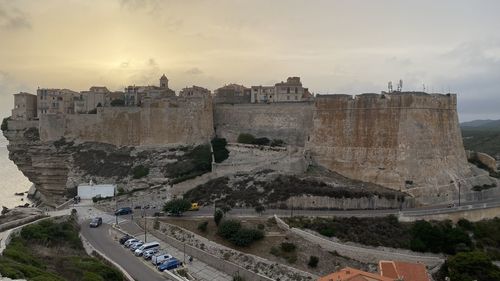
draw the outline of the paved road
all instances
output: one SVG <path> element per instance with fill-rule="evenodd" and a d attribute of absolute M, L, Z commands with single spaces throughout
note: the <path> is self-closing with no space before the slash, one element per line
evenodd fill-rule
<path fill-rule="evenodd" d="M 294 216 L 343 216 L 348 217 L 352 216 L 361 217 L 377 217 L 391 215 L 399 215 L 401 210 L 395 209 L 384 209 L 352 210 L 303 210 L 297 209 L 293 210 L 281 209 L 269 209 L 264 212 L 263 216 L 271 216 L 275 214 L 281 217 Z M 461 211 L 495 207 L 500 207 L 500 198 L 494 198 L 486 200 L 473 202 L 462 203 L 461 206 L 448 207 L 448 204 L 434 205 L 415 208 L 402 209 L 401 214 L 407 216 L 421 216 L 435 214 L 441 214 Z M 253 208 L 233 208 L 228 214 L 229 216 L 240 217 L 254 217 L 258 215 Z M 201 207 L 199 211 L 183 213 L 183 216 L 190 217 L 212 217 L 214 212 L 213 206 Z M 144 210 L 147 216 L 151 216 L 159 210 L 147 209 L 149 210 Z M 136 216 L 142 216 L 143 210 L 138 210 L 134 210 Z"/>
<path fill-rule="evenodd" d="M 135 280 L 142 281 L 160 281 L 171 280 L 153 269 L 145 265 L 140 259 L 136 257 L 127 249 L 123 247 L 116 241 L 112 237 L 112 228 L 106 223 L 97 228 L 90 228 L 88 225 L 88 221 L 84 221 L 81 226 L 81 233 L 91 244 L 95 248 L 105 254 L 111 259 L 117 263 L 129 273 Z"/>

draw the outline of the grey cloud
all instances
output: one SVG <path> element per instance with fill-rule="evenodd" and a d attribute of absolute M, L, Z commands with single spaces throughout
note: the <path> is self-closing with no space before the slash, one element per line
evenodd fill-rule
<path fill-rule="evenodd" d="M 13 30 L 26 29 L 31 29 L 32 25 L 27 15 L 18 9 L 14 8 L 10 8 L 3 6 L 0 2 L 0 28 L 5 29 Z"/>
<path fill-rule="evenodd" d="M 185 72 L 186 74 L 193 75 L 198 75 L 203 74 L 203 71 L 200 69 L 196 67 L 194 67 L 190 69 Z"/>

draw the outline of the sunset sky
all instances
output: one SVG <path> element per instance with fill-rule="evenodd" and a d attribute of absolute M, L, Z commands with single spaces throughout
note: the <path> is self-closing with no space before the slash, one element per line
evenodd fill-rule
<path fill-rule="evenodd" d="M 353 94 L 386 90 L 388 81 L 404 80 L 404 90 L 422 90 L 424 83 L 427 91 L 459 93 L 460 121 L 492 118 L 500 120 L 500 1 L 406 1 L 402 0 L 386 1 L 310 1 L 230 0 L 226 1 L 184 0 L 175 1 L 103 0 L 0 0 L 0 115 L 9 115 L 13 104 L 12 94 L 21 91 L 36 93 L 36 87 L 68 88 L 80 91 L 95 85 L 103 85 L 113 90 L 120 90 L 127 85 L 155 84 L 163 72 L 170 80 L 170 86 L 176 91 L 194 84 L 213 90 L 227 83 L 239 83 L 247 86 L 273 84 L 292 76 L 301 76 L 304 85 L 315 93 Z"/>

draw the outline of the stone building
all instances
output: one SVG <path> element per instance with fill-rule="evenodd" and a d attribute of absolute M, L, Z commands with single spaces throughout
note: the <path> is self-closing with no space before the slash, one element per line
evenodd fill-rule
<path fill-rule="evenodd" d="M 251 89 L 246 87 L 242 85 L 234 84 L 229 84 L 217 89 L 214 91 L 215 97 L 215 103 L 229 103 L 233 104 L 246 103 L 250 103 L 251 99 Z"/>
<path fill-rule="evenodd" d="M 186 98 L 193 97 L 209 97 L 211 94 L 210 90 L 209 90 L 205 88 L 193 85 L 192 87 L 187 87 L 183 89 L 179 92 L 179 96 L 182 97 L 188 97 Z"/>
<path fill-rule="evenodd" d="M 288 77 L 286 82 L 277 83 L 273 86 L 252 86 L 251 91 L 251 103 L 263 103 L 286 102 L 295 102 L 308 101 L 313 99 L 312 93 L 309 93 L 308 89 L 303 87 L 299 77 Z"/>
<path fill-rule="evenodd" d="M 75 113 L 87 113 L 90 111 L 95 109 L 100 106 L 105 106 L 106 102 L 106 95 L 111 92 L 105 87 L 99 87 L 93 86 L 88 91 L 84 91 L 80 92 L 80 95 L 74 98 L 74 109 Z"/>
<path fill-rule="evenodd" d="M 144 99 L 162 99 L 171 97 L 175 97 L 175 91 L 171 90 L 168 86 L 168 78 L 163 74 L 160 79 L 160 86 L 129 86 L 125 88 L 124 99 L 126 106 L 140 106 Z"/>
<path fill-rule="evenodd" d="M 80 94 L 77 92 L 66 89 L 51 89 L 43 88 L 37 90 L 37 105 L 38 116 L 45 114 L 74 114 L 74 98 L 79 96 Z"/>
<path fill-rule="evenodd" d="M 14 108 L 12 111 L 12 119 L 17 120 L 31 120 L 37 118 L 37 96 L 35 95 L 23 92 L 18 93 L 14 95 Z"/>

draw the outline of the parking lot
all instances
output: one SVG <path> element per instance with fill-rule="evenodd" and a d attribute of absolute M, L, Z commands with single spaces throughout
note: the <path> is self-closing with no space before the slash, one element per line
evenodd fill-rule
<path fill-rule="evenodd" d="M 189 272 L 196 280 L 205 281 L 211 281 L 215 280 L 228 281 L 232 280 L 232 277 L 209 266 L 195 259 L 190 263 L 188 259 L 188 255 L 184 255 L 183 251 L 179 250 L 160 240 L 148 233 L 145 235 L 144 231 L 134 223 L 130 221 L 125 221 L 120 224 L 120 229 L 140 240 L 147 242 L 156 241 L 160 243 L 160 247 L 162 251 L 168 253 L 182 262 L 183 261 Z M 136 257 L 151 267 L 153 267 L 150 261 L 145 261 L 142 257 Z M 130 250 L 130 256 L 134 255 Z"/>

